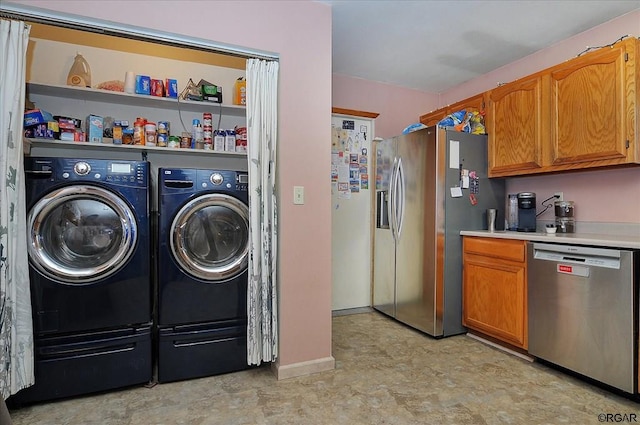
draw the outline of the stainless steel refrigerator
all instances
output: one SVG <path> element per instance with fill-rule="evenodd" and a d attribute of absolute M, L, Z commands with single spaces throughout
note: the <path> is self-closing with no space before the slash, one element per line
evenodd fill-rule
<path fill-rule="evenodd" d="M 486 209 L 497 208 L 496 229 L 504 229 L 504 180 L 487 178 L 487 137 L 431 127 L 387 140 L 375 142 L 376 166 L 376 219 L 374 235 L 373 308 L 434 337 L 450 336 L 466 332 L 462 322 L 462 240 L 459 231 L 487 229 Z"/>

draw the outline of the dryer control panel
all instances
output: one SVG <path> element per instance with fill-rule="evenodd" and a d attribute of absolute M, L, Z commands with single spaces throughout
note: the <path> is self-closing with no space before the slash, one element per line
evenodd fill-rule
<path fill-rule="evenodd" d="M 248 174 L 243 172 L 224 170 L 175 169 L 165 168 L 159 169 L 159 181 L 161 186 L 165 188 L 167 192 L 175 193 L 182 192 L 187 192 L 203 190 L 210 190 L 222 192 L 248 192 Z"/>

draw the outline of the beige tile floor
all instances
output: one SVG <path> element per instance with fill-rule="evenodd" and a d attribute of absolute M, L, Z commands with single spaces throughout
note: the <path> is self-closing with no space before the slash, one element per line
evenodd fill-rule
<path fill-rule="evenodd" d="M 598 414 L 636 414 L 640 424 L 640 404 L 621 397 L 544 366 L 510 355 L 463 335 L 437 340 L 410 329 L 375 312 L 333 317 L 333 354 L 336 360 L 336 370 L 277 382 L 268 366 L 231 374 L 160 385 L 150 388 L 141 387 L 31 406 L 11 411 L 14 425 L 125 425 L 294 424 L 298 425 L 375 424 L 599 424 Z"/>

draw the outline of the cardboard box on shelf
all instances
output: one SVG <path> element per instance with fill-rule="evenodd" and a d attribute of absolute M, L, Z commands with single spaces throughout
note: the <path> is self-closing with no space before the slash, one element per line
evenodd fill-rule
<path fill-rule="evenodd" d="M 166 97 L 173 98 L 177 98 L 178 96 L 178 87 L 177 80 L 175 79 L 166 79 L 165 84 L 165 93 Z"/>
<path fill-rule="evenodd" d="M 236 152 L 247 153 L 247 127 L 235 127 L 236 149 L 235 147 Z"/>
<path fill-rule="evenodd" d="M 149 95 L 151 92 L 151 80 L 149 76 L 140 75 L 136 75 L 136 79 L 135 92 L 136 94 L 140 94 Z"/>
<path fill-rule="evenodd" d="M 53 139 L 58 137 L 59 131 L 58 123 L 55 121 L 50 121 L 50 122 L 33 125 L 25 128 L 24 136 L 28 138 L 40 138 Z"/>
<path fill-rule="evenodd" d="M 223 103 L 222 96 L 222 87 L 214 85 L 206 85 L 202 87 L 202 96 L 204 101 L 219 103 Z"/>
<path fill-rule="evenodd" d="M 201 79 L 198 84 L 200 88 L 202 96 L 202 100 L 212 102 L 221 103 L 223 102 L 222 97 L 222 87 Z"/>
<path fill-rule="evenodd" d="M 54 121 L 52 114 L 43 110 L 39 109 L 29 110 L 24 112 L 24 127 L 27 127 L 39 124 L 43 124 L 45 123 Z"/>
<path fill-rule="evenodd" d="M 62 131 L 60 134 L 60 140 L 63 141 L 67 141 L 84 142 L 85 140 L 84 134 L 81 130 L 77 129 L 76 130 L 70 131 Z"/>
<path fill-rule="evenodd" d="M 151 79 L 151 85 L 150 94 L 153 96 L 164 97 L 164 84 L 163 80 L 157 79 Z"/>
<path fill-rule="evenodd" d="M 123 134 L 122 127 L 118 126 L 114 126 L 113 129 L 113 144 L 122 144 L 122 136 Z"/>
<path fill-rule="evenodd" d="M 103 118 L 99 116 L 95 115 L 88 115 L 86 122 L 86 129 L 87 141 L 91 143 L 101 143 L 103 135 Z"/>

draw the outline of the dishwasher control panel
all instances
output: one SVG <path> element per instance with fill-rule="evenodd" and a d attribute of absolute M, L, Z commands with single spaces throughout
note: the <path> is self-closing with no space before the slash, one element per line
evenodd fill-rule
<path fill-rule="evenodd" d="M 534 252 L 534 259 L 598 267 L 616 269 L 620 269 L 620 251 L 613 249 L 606 249 L 566 245 L 546 244 L 537 244 L 533 244 Z M 563 272 L 568 272 L 568 270 L 557 270 Z"/>

